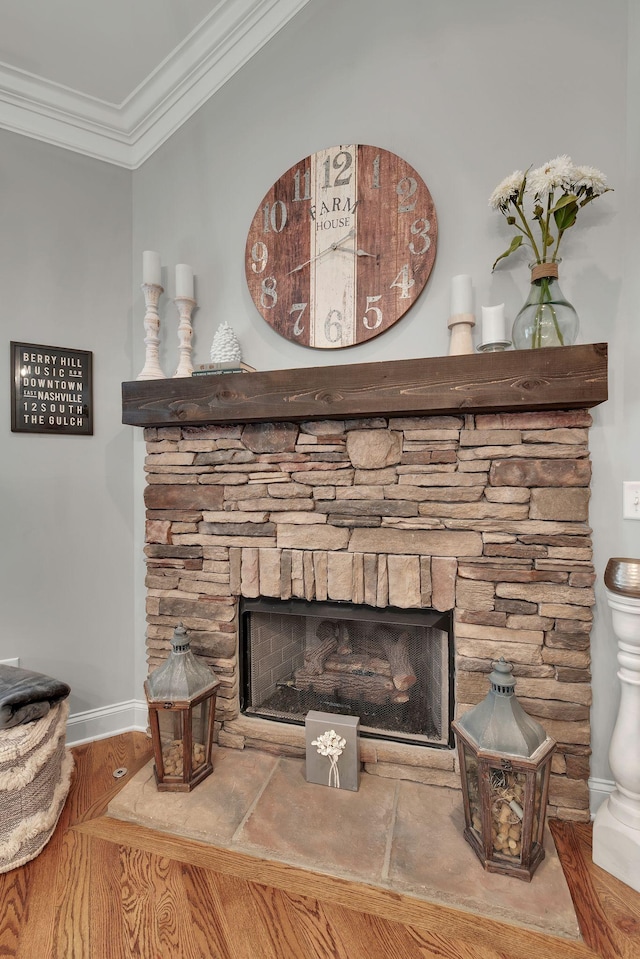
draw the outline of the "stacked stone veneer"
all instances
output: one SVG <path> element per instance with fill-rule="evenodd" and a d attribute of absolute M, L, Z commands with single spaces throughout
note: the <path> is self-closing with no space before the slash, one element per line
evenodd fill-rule
<path fill-rule="evenodd" d="M 147 429 L 147 598 L 149 666 L 154 667 L 166 656 L 174 626 L 181 620 L 191 633 L 192 648 L 212 665 L 221 680 L 217 709 L 219 744 L 241 748 L 248 744 L 285 753 L 304 754 L 304 728 L 239 715 L 238 596 L 298 598 L 455 611 L 455 693 L 458 715 L 485 697 L 492 660 L 504 654 L 514 665 L 519 700 L 559 744 L 552 766 L 550 813 L 569 819 L 588 820 L 590 663 L 589 643 L 594 576 L 588 509 L 590 473 L 587 436 L 592 417 L 585 411 L 559 412 L 377 418 L 360 420 Z M 459 787 L 454 750 L 362 740 L 365 768 L 371 773 Z"/>

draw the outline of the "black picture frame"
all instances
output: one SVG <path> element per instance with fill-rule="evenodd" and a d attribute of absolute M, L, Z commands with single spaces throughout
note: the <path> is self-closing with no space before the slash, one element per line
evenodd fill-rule
<path fill-rule="evenodd" d="M 67 435 L 93 435 L 93 403 L 92 352 L 74 349 L 11 341 L 10 346 L 11 368 L 11 432 L 44 433 Z"/>

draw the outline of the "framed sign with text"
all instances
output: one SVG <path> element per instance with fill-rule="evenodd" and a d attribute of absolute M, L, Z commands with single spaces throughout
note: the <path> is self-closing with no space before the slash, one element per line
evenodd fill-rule
<path fill-rule="evenodd" d="M 11 431 L 18 432 L 93 435 L 92 366 L 92 353 L 87 351 L 17 342 L 11 341 Z"/>

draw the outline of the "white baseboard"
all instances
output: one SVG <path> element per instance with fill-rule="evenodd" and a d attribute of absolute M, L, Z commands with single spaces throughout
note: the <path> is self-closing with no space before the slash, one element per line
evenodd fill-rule
<path fill-rule="evenodd" d="M 67 724 L 67 745 L 74 746 L 131 731 L 146 731 L 148 724 L 148 707 L 146 701 L 129 701 L 70 715 Z"/>
<path fill-rule="evenodd" d="M 605 801 L 615 788 L 615 782 L 596 778 L 590 778 L 588 782 L 590 798 L 590 806 L 591 818 L 593 818 L 601 804 Z"/>

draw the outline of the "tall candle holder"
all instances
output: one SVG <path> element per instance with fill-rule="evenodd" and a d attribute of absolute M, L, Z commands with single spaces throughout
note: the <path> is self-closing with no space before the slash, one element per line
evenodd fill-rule
<path fill-rule="evenodd" d="M 191 343 L 192 335 L 191 315 L 196 305 L 196 299 L 184 296 L 180 296 L 173 299 L 179 311 L 180 319 L 178 328 L 179 348 L 179 363 L 173 377 L 187 377 L 192 375 L 193 367 L 191 359 L 192 349 Z"/>
<path fill-rule="evenodd" d="M 476 323 L 474 314 L 470 313 L 460 313 L 450 317 L 448 321 L 448 326 L 451 331 L 449 350 L 449 355 L 456 355 L 473 354 L 472 329 Z"/>
<path fill-rule="evenodd" d="M 449 351 L 449 355 L 473 354 L 472 329 L 475 325 L 475 317 L 473 311 L 473 292 L 471 275 L 461 274 L 453 277 L 451 282 L 450 315 L 448 326 L 451 332 Z"/>
<path fill-rule="evenodd" d="M 158 304 L 160 296 L 163 292 L 163 287 L 157 284 L 144 282 L 141 286 L 145 301 L 145 311 L 144 326 L 146 335 L 144 340 L 146 349 L 144 366 L 136 380 L 145 380 L 166 378 L 159 362 L 159 328 L 160 324 L 158 310 Z"/>

